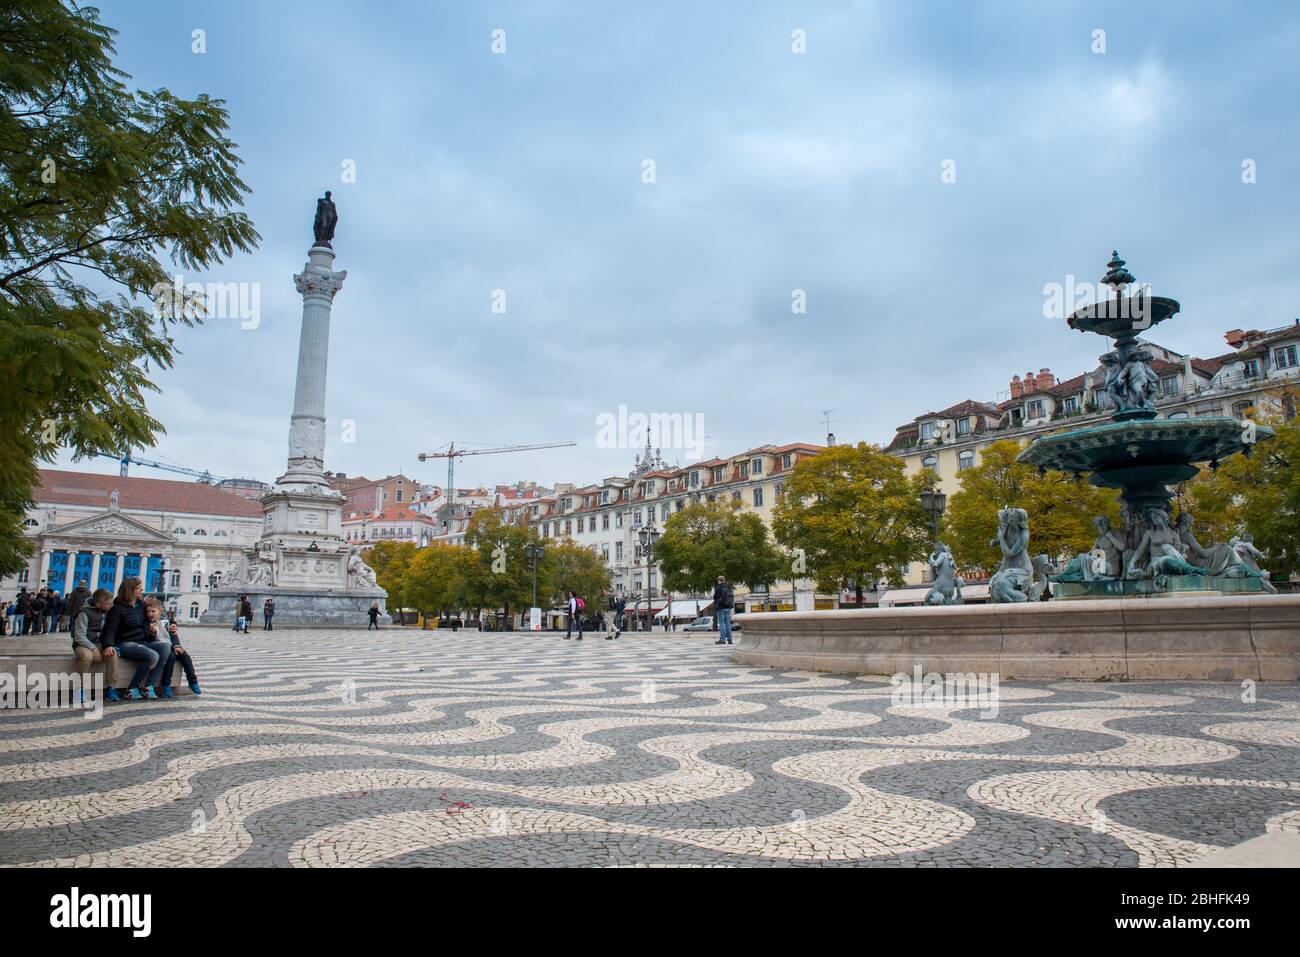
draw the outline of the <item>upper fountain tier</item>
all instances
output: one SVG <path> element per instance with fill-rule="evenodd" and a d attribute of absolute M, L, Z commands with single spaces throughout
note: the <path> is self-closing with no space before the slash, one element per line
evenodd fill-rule
<path fill-rule="evenodd" d="M 1178 313 L 1181 305 L 1174 299 L 1152 296 L 1141 288 L 1134 296 L 1125 296 L 1125 287 L 1135 282 L 1135 278 L 1125 267 L 1125 263 L 1114 250 L 1107 270 L 1100 283 L 1111 287 L 1115 296 L 1084 307 L 1068 317 L 1068 325 L 1076 330 L 1095 333 L 1119 340 L 1130 340 L 1151 327 Z"/>

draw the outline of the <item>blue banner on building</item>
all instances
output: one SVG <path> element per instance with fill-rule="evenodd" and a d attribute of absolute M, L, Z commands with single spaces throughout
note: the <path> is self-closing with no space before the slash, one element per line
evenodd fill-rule
<path fill-rule="evenodd" d="M 113 591 L 118 559 L 117 553 L 105 553 L 101 555 L 99 576 L 95 587 Z"/>
<path fill-rule="evenodd" d="M 83 581 L 87 582 L 89 588 L 93 567 L 94 557 L 92 553 L 83 552 L 78 554 L 73 575 L 72 586 L 74 589 L 77 584 Z"/>
<path fill-rule="evenodd" d="M 61 595 L 66 591 L 65 582 L 66 578 L 68 554 L 63 549 L 52 552 L 46 585 Z"/>

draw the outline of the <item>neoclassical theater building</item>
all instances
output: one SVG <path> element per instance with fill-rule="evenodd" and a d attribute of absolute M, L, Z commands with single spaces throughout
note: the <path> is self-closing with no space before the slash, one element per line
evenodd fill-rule
<path fill-rule="evenodd" d="M 43 469 L 35 503 L 25 522 L 25 531 L 35 546 L 29 565 L 15 576 L 0 579 L 0 599 L 9 600 L 22 588 L 32 591 L 48 586 L 65 595 L 84 579 L 91 588 L 115 589 L 125 577 L 140 577 L 150 593 L 164 596 L 168 606 L 176 609 L 181 620 L 197 620 L 207 606 L 207 594 L 218 576 L 237 566 L 241 550 L 257 542 L 264 517 L 259 503 L 235 493 L 202 483 Z"/>

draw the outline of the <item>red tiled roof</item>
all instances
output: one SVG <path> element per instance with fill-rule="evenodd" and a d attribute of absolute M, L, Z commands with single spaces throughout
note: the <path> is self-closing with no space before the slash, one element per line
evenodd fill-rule
<path fill-rule="evenodd" d="M 132 510 L 258 518 L 263 514 L 259 503 L 228 491 L 201 483 L 130 476 L 126 477 L 49 469 L 39 469 L 41 485 L 33 492 L 36 503 L 89 506 L 108 509 L 113 490 L 119 491 L 119 504 L 122 509 Z"/>

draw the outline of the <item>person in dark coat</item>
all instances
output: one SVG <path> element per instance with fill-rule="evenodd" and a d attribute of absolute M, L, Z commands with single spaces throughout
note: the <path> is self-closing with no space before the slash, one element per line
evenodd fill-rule
<path fill-rule="evenodd" d="M 274 598 L 269 596 L 265 601 L 263 606 L 264 624 L 264 630 L 273 630 L 273 618 L 275 613 Z"/>
<path fill-rule="evenodd" d="M 251 602 L 248 595 L 243 595 L 240 600 L 239 607 L 239 615 L 243 620 L 243 632 L 247 634 L 251 625 L 251 620 L 253 609 Z"/>
<path fill-rule="evenodd" d="M 377 602 L 374 602 L 368 612 L 369 624 L 367 630 L 378 630 L 378 620 L 380 612 Z"/>
<path fill-rule="evenodd" d="M 137 663 L 126 697 L 128 700 L 157 699 L 155 688 L 161 678 L 162 671 L 171 653 L 171 644 L 167 639 L 156 639 L 149 628 L 144 601 L 144 586 L 140 579 L 132 577 L 123 580 L 113 604 L 105 618 L 100 634 L 100 643 L 105 656 L 113 654 Z"/>
<path fill-rule="evenodd" d="M 732 644 L 732 624 L 731 620 L 734 607 L 734 593 L 732 587 L 726 580 L 725 576 L 719 574 L 713 595 L 715 613 L 718 623 L 720 637 L 714 644 Z"/>
<path fill-rule="evenodd" d="M 66 613 L 70 628 L 77 615 L 85 604 L 90 595 L 86 581 L 82 579 L 68 596 Z"/>

